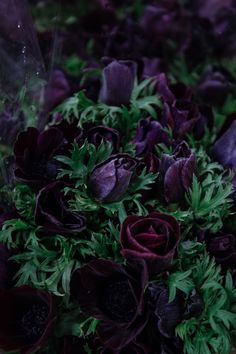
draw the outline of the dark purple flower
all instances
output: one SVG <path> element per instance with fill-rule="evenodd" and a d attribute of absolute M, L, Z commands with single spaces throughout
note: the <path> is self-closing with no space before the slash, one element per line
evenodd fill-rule
<path fill-rule="evenodd" d="M 220 69 L 210 66 L 201 79 L 197 87 L 197 93 L 203 100 L 205 102 L 212 105 L 222 105 L 224 102 L 227 96 L 230 92 L 232 88 L 232 83 L 231 85 L 229 74 L 226 70 Z"/>
<path fill-rule="evenodd" d="M 102 85 L 100 93 L 100 101 L 106 104 L 116 106 L 125 105 L 129 104 L 135 81 L 137 69 L 137 65 L 134 61 L 124 60 L 114 60 L 104 68 L 103 73 L 103 78 Z"/>
<path fill-rule="evenodd" d="M 143 76 L 144 78 L 149 77 L 154 77 L 162 72 L 163 72 L 163 64 L 161 60 L 161 59 L 154 57 L 156 58 L 152 58 L 144 57 L 142 59 L 144 68 L 143 69 Z"/>
<path fill-rule="evenodd" d="M 64 141 L 63 133 L 58 128 L 51 128 L 41 133 L 35 128 L 28 128 L 27 131 L 20 134 L 17 139 L 14 147 L 14 151 L 16 163 L 15 176 L 17 180 L 36 186 L 42 185 L 56 178 L 58 168 L 58 164 L 54 157 L 61 146 L 63 145 Z"/>
<path fill-rule="evenodd" d="M 151 273 L 159 273 L 169 268 L 171 264 L 180 239 L 180 228 L 176 219 L 169 215 L 157 212 L 153 212 L 146 216 L 139 216 L 131 215 L 127 217 L 123 223 L 121 231 L 121 238 L 122 254 L 129 259 L 141 259 L 145 260 Z"/>
<path fill-rule="evenodd" d="M 154 49 L 147 45 L 149 43 L 145 41 L 148 39 L 143 30 L 135 20 L 131 18 L 131 16 L 127 14 L 124 20 L 122 21 L 116 26 L 113 29 L 109 34 L 106 41 L 105 55 L 116 58 L 139 58 L 141 53 L 146 56 Z"/>
<path fill-rule="evenodd" d="M 220 232 L 216 234 L 212 234 L 206 233 L 204 238 L 206 243 L 208 252 L 213 256 L 215 257 L 216 262 L 224 266 L 231 267 L 236 267 L 236 236 L 233 234 L 222 232 Z"/>
<path fill-rule="evenodd" d="M 215 143 L 212 149 L 212 154 L 215 159 L 225 167 L 227 168 L 231 168 L 236 169 L 236 120 L 234 120 L 232 124 L 230 126 L 224 133 Z"/>
<path fill-rule="evenodd" d="M 184 193 L 192 186 L 193 175 L 197 173 L 197 166 L 195 154 L 191 151 L 186 143 L 182 142 L 177 146 L 172 155 L 163 154 L 162 158 L 160 162 L 160 186 L 163 191 L 166 202 L 171 203 L 182 203 L 184 199 Z"/>
<path fill-rule="evenodd" d="M 113 147 L 113 151 L 116 152 L 119 150 L 120 144 L 120 135 L 118 131 L 112 128 L 104 126 L 96 126 L 89 129 L 86 135 L 88 142 L 94 144 L 97 148 L 102 142 L 102 141 L 111 143 Z"/>
<path fill-rule="evenodd" d="M 176 326 L 185 319 L 188 319 L 193 317 L 197 317 L 201 315 L 203 308 L 203 303 L 201 298 L 196 289 L 193 289 L 191 293 L 187 296 L 181 291 L 177 291 L 176 295 L 173 301 L 169 302 L 169 292 L 167 288 L 161 284 L 154 283 L 150 283 L 148 290 L 149 300 L 149 305 L 154 312 L 156 318 L 154 320 L 156 323 L 158 330 L 163 337 L 166 338 L 174 339 L 174 331 Z M 164 341 L 165 344 L 164 347 L 168 347 L 167 343 L 168 342 Z"/>
<path fill-rule="evenodd" d="M 39 290 L 26 286 L 19 287 L 0 291 L 0 310 L 2 320 L 0 324 L 0 348 L 6 352 L 19 351 L 23 354 L 28 354 L 35 353 L 44 343 L 50 334 L 55 317 L 53 302 L 51 294 L 43 290 Z"/>
<path fill-rule="evenodd" d="M 25 118 L 22 112 L 21 112 L 17 114 L 10 111 L 4 111 L 0 116 L 0 144 L 7 145 L 11 147 L 14 144 L 18 134 L 24 129 L 25 125 Z"/>
<path fill-rule="evenodd" d="M 130 183 L 131 178 L 134 172 L 137 165 L 137 160 L 133 158 L 127 154 L 117 154 L 112 156 L 108 159 L 95 167 L 90 176 L 89 181 L 89 189 L 91 193 L 95 199 L 101 202 L 115 202 L 120 200 L 124 195 L 127 191 Z"/>
<path fill-rule="evenodd" d="M 78 213 L 70 210 L 69 209 L 65 195 L 63 189 L 65 186 L 62 182 L 56 181 L 46 186 L 46 187 L 39 191 L 36 202 L 35 217 L 35 222 L 49 232 L 63 234 L 72 234 L 80 232 L 84 230 L 86 226 L 86 221 L 85 217 Z"/>
<path fill-rule="evenodd" d="M 199 105 L 192 101 L 193 92 L 191 88 L 182 83 L 169 84 L 166 75 L 162 73 L 163 74 L 158 75 L 157 82 L 157 89 L 163 101 L 163 112 L 160 121 L 163 127 L 170 127 L 172 131 L 174 140 L 180 140 L 189 133 L 193 133 L 196 139 L 200 139 L 203 135 L 206 128 L 212 129 L 214 121 L 214 117 L 211 108 L 206 105 Z"/>
<path fill-rule="evenodd" d="M 44 101 L 44 106 L 47 111 L 50 111 L 65 100 L 67 98 L 72 94 L 71 89 L 68 81 L 64 73 L 60 70 L 54 70 L 51 75 L 50 81 L 45 89 L 44 97 L 45 103 Z"/>
<path fill-rule="evenodd" d="M 211 21 L 213 21 L 217 14 L 221 12 L 223 8 L 231 8 L 232 4 L 232 0 L 226 0 L 222 2 L 221 0 L 194 0 L 193 3 L 195 9 L 200 17 L 205 18 Z"/>
<path fill-rule="evenodd" d="M 156 303 L 155 314 L 157 318 L 157 327 L 161 334 L 165 337 L 173 337 L 175 328 L 182 320 L 182 316 L 183 312 L 184 304 L 183 294 L 181 292 L 177 293 L 175 299 L 169 303 L 169 292 L 167 288 L 160 287 L 158 290 L 159 294 L 158 294 Z"/>
<path fill-rule="evenodd" d="M 115 350 L 120 350 L 133 340 L 142 330 L 146 323 L 147 312 L 145 312 L 144 291 L 148 281 L 148 273 L 144 262 L 134 262 L 125 266 L 113 262 L 113 261 L 98 259 L 88 263 L 72 275 L 71 286 L 71 292 L 73 297 L 78 300 L 79 305 L 83 313 L 89 316 L 92 316 L 100 320 L 97 330 L 98 337 L 105 347 Z"/>
<path fill-rule="evenodd" d="M 153 151 L 155 147 L 156 144 L 160 143 L 164 143 L 168 146 L 169 142 L 168 136 L 159 122 L 151 118 L 148 118 L 140 120 L 137 130 L 136 135 L 133 142 L 134 143 L 136 147 L 136 151 L 137 155 L 142 155 Z"/>
<path fill-rule="evenodd" d="M 183 11 L 176 1 L 170 0 L 160 1 L 159 0 L 158 4 L 152 5 L 148 5 L 145 7 L 143 15 L 140 22 L 141 28 L 143 28 L 144 32 L 148 35 L 149 39 L 161 44 L 165 43 L 169 40 L 174 41 L 176 45 L 182 46 L 186 39 L 186 34 L 188 22 L 186 17 L 183 12 Z"/>
<path fill-rule="evenodd" d="M 191 100 L 193 95 L 193 93 L 192 89 L 188 86 L 181 82 L 178 82 L 174 84 L 170 84 L 167 77 L 165 73 L 160 73 L 157 77 L 157 90 L 161 97 L 164 103 L 173 104 L 178 100 Z"/>
<path fill-rule="evenodd" d="M 235 56 L 236 52 L 235 35 L 236 24 L 235 26 L 236 7 L 230 6 L 222 9 L 217 13 L 214 19 L 213 24 L 214 42 L 215 51 L 218 56 Z"/>
<path fill-rule="evenodd" d="M 73 143 L 74 141 L 78 141 L 77 142 L 82 138 L 83 134 L 83 132 L 81 128 L 77 127 L 75 123 L 68 123 L 61 114 L 57 113 L 53 115 L 53 119 L 55 120 L 55 125 L 54 123 L 51 127 L 57 128 L 58 129 L 63 133 L 64 137 L 68 143 Z"/>
<path fill-rule="evenodd" d="M 203 135 L 206 128 L 212 129 L 214 118 L 211 108 L 207 106 L 200 106 L 196 104 L 191 101 L 185 100 L 178 100 L 172 105 L 165 103 L 163 109 L 163 114 L 161 118 L 161 123 L 164 127 L 168 126 L 172 129 L 174 138 L 180 140 L 184 138 L 188 133 L 193 133 L 196 139 L 200 139 Z"/>

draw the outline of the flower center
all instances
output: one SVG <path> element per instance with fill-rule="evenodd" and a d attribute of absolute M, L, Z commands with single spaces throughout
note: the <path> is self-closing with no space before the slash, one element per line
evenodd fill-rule
<path fill-rule="evenodd" d="M 32 342 L 36 341 L 43 334 L 44 328 L 44 324 L 48 316 L 48 308 L 46 305 L 36 304 L 38 305 L 33 305 L 23 316 L 21 320 L 21 329 L 24 336 L 28 340 Z"/>
<path fill-rule="evenodd" d="M 135 300 L 129 285 L 127 281 L 117 281 L 106 285 L 102 295 L 102 302 L 104 310 L 108 316 L 115 320 L 119 322 L 130 322 L 134 316 L 137 308 Z"/>

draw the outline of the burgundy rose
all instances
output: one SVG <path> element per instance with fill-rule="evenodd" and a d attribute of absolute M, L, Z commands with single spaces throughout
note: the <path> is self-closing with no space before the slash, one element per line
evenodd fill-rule
<path fill-rule="evenodd" d="M 137 130 L 136 135 L 133 142 L 134 143 L 136 147 L 136 151 L 137 155 L 140 155 L 148 153 L 153 151 L 155 147 L 156 144 L 160 143 L 164 143 L 168 146 L 169 142 L 168 136 L 159 122 L 150 118 L 147 118 L 145 119 L 140 120 Z"/>
<path fill-rule="evenodd" d="M 2 319 L 0 325 L 0 348 L 6 352 L 19 351 L 23 354 L 28 354 L 35 353 L 45 342 L 50 334 L 55 317 L 53 301 L 51 294 L 43 290 L 38 290 L 25 285 L 20 287 L 0 291 L 0 310 Z"/>
<path fill-rule="evenodd" d="M 89 181 L 89 189 L 91 193 L 95 199 L 101 202 L 115 202 L 120 200 L 126 192 L 129 186 L 132 177 L 134 172 L 137 165 L 137 160 L 133 158 L 127 154 L 117 154 L 112 156 L 108 159 L 95 167 L 90 176 Z"/>
<path fill-rule="evenodd" d="M 77 300 L 82 311 L 85 315 L 92 316 L 100 320 L 97 330 L 98 337 L 105 347 L 118 351 L 127 345 L 141 332 L 147 321 L 144 300 L 144 290 L 148 281 L 148 273 L 144 262 L 134 262 L 125 266 L 106 260 L 98 259 L 88 263 L 72 275 L 71 286 L 71 292 L 73 297 Z"/>
<path fill-rule="evenodd" d="M 157 212 L 153 212 L 147 216 L 139 216 L 131 215 L 126 218 L 122 226 L 121 233 L 121 238 L 122 254 L 129 259 L 144 259 L 146 262 L 151 273 L 159 273 L 169 268 L 173 259 L 175 253 L 180 239 L 180 228 L 176 219 L 169 215 Z"/>
<path fill-rule="evenodd" d="M 14 151 L 16 163 L 15 176 L 17 180 L 36 186 L 40 186 L 49 182 L 50 181 L 55 179 L 58 169 L 58 164 L 54 157 L 61 146 L 63 145 L 64 141 L 63 133 L 58 128 L 51 128 L 41 133 L 35 128 L 28 128 L 27 131 L 20 134 L 17 139 L 14 147 Z"/>
<path fill-rule="evenodd" d="M 104 103 L 110 105 L 118 106 L 122 105 L 128 105 L 130 101 L 131 96 L 134 86 L 136 76 L 137 66 L 134 61 L 122 60 L 118 61 L 114 60 L 108 65 L 104 68 L 103 73 L 103 80 L 101 89 L 100 94 L 100 100 Z"/>
<path fill-rule="evenodd" d="M 85 217 L 78 213 L 70 210 L 63 190 L 65 186 L 61 181 L 57 181 L 50 184 L 41 190 L 38 194 L 36 202 L 35 217 L 35 223 L 43 227 L 45 230 L 53 233 L 72 234 L 80 232 L 85 229 L 86 225 L 86 221 Z"/>
<path fill-rule="evenodd" d="M 120 144 L 120 135 L 118 131 L 112 128 L 104 126 L 96 126 L 89 129 L 86 135 L 88 140 L 88 142 L 94 144 L 97 148 L 102 142 L 102 141 L 111 143 L 113 147 L 113 151 L 116 152 L 119 150 Z"/>
<path fill-rule="evenodd" d="M 184 195 L 187 190 L 191 187 L 194 174 L 196 174 L 197 170 L 197 166 L 195 154 L 191 151 L 186 143 L 182 142 L 177 146 L 172 155 L 163 154 L 162 158 L 160 162 L 160 189 L 163 190 L 166 202 L 171 203 L 182 203 L 184 200 Z"/>

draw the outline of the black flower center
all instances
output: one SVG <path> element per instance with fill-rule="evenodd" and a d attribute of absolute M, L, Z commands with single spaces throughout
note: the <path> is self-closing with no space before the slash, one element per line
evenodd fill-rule
<path fill-rule="evenodd" d="M 129 285 L 126 280 L 120 280 L 122 281 L 117 281 L 106 285 L 103 292 L 102 297 L 102 305 L 104 310 L 109 317 L 114 320 L 122 323 L 126 322 L 130 322 L 134 316 L 137 308 L 136 302 Z"/>
<path fill-rule="evenodd" d="M 48 308 L 46 305 L 36 304 L 38 305 L 34 305 L 25 313 L 21 319 L 21 330 L 25 338 L 31 342 L 35 341 L 42 336 L 44 329 L 44 325 L 46 320 L 48 316 Z"/>

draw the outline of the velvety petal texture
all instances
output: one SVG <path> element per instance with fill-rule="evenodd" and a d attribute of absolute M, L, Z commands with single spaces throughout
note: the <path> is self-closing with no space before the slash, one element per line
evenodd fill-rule
<path fill-rule="evenodd" d="M 136 135 L 133 142 L 136 147 L 136 151 L 137 155 L 142 155 L 153 151 L 155 147 L 156 144 L 161 143 L 165 143 L 167 146 L 169 143 L 169 141 L 167 133 L 164 130 L 160 123 L 150 118 L 145 118 L 147 119 L 142 119 L 139 123 L 137 130 Z"/>
<path fill-rule="evenodd" d="M 95 317 L 100 320 L 97 333 L 104 346 L 113 350 L 119 350 L 127 345 L 141 332 L 145 325 L 147 320 L 147 312 L 145 311 L 144 292 L 145 287 L 148 281 L 148 274 L 145 262 L 141 261 L 133 262 L 125 266 L 121 265 L 109 260 L 98 259 L 88 263 L 72 275 L 71 286 L 71 295 L 77 300 L 80 307 L 84 314 Z"/>
<path fill-rule="evenodd" d="M 56 177 L 58 166 L 57 161 L 53 159 L 57 152 L 64 142 L 64 137 L 62 132 L 58 129 L 53 127 L 41 133 L 35 128 L 28 128 L 27 131 L 20 134 L 17 139 L 14 148 L 15 159 L 16 163 L 15 174 L 16 179 L 22 182 L 38 187 L 49 182 Z"/>
<path fill-rule="evenodd" d="M 117 154 L 112 156 L 108 159 L 95 167 L 90 176 L 89 181 L 89 189 L 93 197 L 97 200 L 101 202 L 114 202 L 118 201 L 123 197 L 127 190 L 134 172 L 137 165 L 137 160 L 127 154 Z"/>
<path fill-rule="evenodd" d="M 215 259 L 217 263 L 221 264 L 223 266 L 232 267 L 236 267 L 236 235 L 221 231 L 215 234 L 211 234 L 208 232 L 204 232 L 202 238 L 206 243 L 208 251 Z"/>
<path fill-rule="evenodd" d="M 50 111 L 65 100 L 66 98 L 70 96 L 72 92 L 71 89 L 69 82 L 64 72 L 60 70 L 54 70 L 51 75 L 48 85 L 46 87 L 44 95 L 44 101 L 45 99 L 44 105 L 46 110 Z"/>
<path fill-rule="evenodd" d="M 230 81 L 230 74 L 225 71 L 221 69 L 217 69 L 217 67 L 209 67 L 206 72 L 201 79 L 197 87 L 197 92 L 205 102 L 212 105 L 219 105 L 223 104 L 227 96 L 230 92 L 232 88 L 232 84 Z"/>
<path fill-rule="evenodd" d="M 114 60 L 106 66 L 103 71 L 103 76 L 102 85 L 100 93 L 100 101 L 109 105 L 119 106 L 123 104 L 124 106 L 129 104 L 135 81 L 137 69 L 137 65 L 134 61 L 124 60 Z"/>
<path fill-rule="evenodd" d="M 198 104 L 192 99 L 193 94 L 192 89 L 182 83 L 170 84 L 169 83 L 165 74 L 160 74 L 157 78 L 157 89 L 163 101 L 163 111 L 159 121 L 163 127 L 168 127 L 172 129 L 173 138 L 178 141 L 182 140 L 187 134 L 192 133 L 196 139 L 201 139 L 204 134 L 206 129 L 212 129 L 214 121 L 214 116 L 212 110 L 208 105 Z"/>
<path fill-rule="evenodd" d="M 112 128 L 111 128 L 104 126 L 96 126 L 89 129 L 86 135 L 88 142 L 94 144 L 97 148 L 102 142 L 109 142 L 113 147 L 113 151 L 116 152 L 119 150 L 120 144 L 120 135 L 118 131 Z"/>
<path fill-rule="evenodd" d="M 84 230 L 86 226 L 86 218 L 80 214 L 76 212 L 71 211 L 68 206 L 66 198 L 64 194 L 64 190 L 65 185 L 61 181 L 57 181 L 50 184 L 41 190 L 38 194 L 36 202 L 35 217 L 35 221 L 37 225 L 43 226 L 44 229 L 49 232 L 56 233 L 72 234 L 80 232 Z"/>
<path fill-rule="evenodd" d="M 212 149 L 212 153 L 213 157 L 225 167 L 230 168 L 236 169 L 236 120 L 234 120 L 230 126 L 225 132 L 215 143 Z"/>
<path fill-rule="evenodd" d="M 197 164 L 195 154 L 191 151 L 186 143 L 182 142 L 177 146 L 172 155 L 163 154 L 162 158 L 160 162 L 160 179 L 161 189 L 164 188 L 164 194 L 165 200 L 169 203 L 182 203 L 184 200 L 184 193 L 192 186 L 193 175 L 196 175 L 197 171 Z"/>
<path fill-rule="evenodd" d="M 20 287 L 0 291 L 0 310 L 2 319 L 0 325 L 0 348 L 6 352 L 19 351 L 23 354 L 29 354 L 34 353 L 44 344 L 51 332 L 52 326 L 55 319 L 55 313 L 53 301 L 51 294 L 43 290 L 38 290 L 25 285 Z"/>
<path fill-rule="evenodd" d="M 131 215 L 126 218 L 122 226 L 121 233 L 121 238 L 122 254 L 129 259 L 140 259 L 145 260 L 151 273 L 159 273 L 169 268 L 173 259 L 177 247 L 180 239 L 180 229 L 177 220 L 171 216 L 166 214 L 155 212 L 153 212 L 147 216 L 139 216 Z"/>

